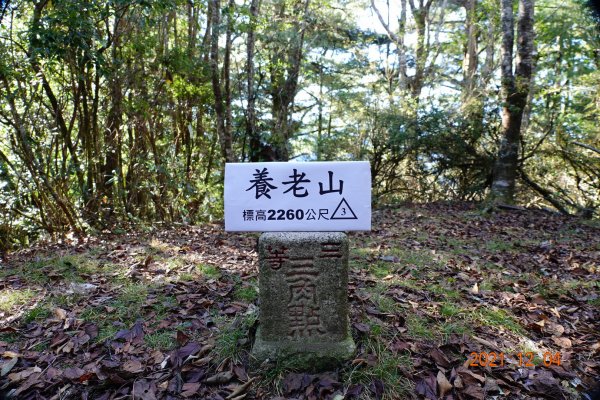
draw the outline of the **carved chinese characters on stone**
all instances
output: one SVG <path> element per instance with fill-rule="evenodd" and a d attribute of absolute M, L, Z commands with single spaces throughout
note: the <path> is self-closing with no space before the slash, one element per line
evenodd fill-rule
<path fill-rule="evenodd" d="M 261 360 L 302 355 L 302 360 L 342 359 L 350 357 L 355 347 L 349 332 L 347 289 L 348 271 L 348 242 L 345 234 L 333 232 L 290 232 L 286 233 L 264 233 L 259 240 L 260 323 L 252 353 L 256 359 Z"/>
<path fill-rule="evenodd" d="M 285 260 L 286 260 L 290 257 L 286 256 L 287 248 L 283 246 L 279 246 L 279 248 L 273 248 L 273 246 L 268 246 L 267 249 L 268 254 L 265 258 L 270 267 L 274 270 L 277 270 L 281 268 Z"/>
<path fill-rule="evenodd" d="M 289 297 L 287 306 L 288 310 L 289 323 L 288 338 L 296 338 L 306 336 L 311 336 L 325 333 L 324 329 L 321 325 L 319 306 L 317 302 L 316 287 L 316 281 L 318 278 L 319 272 L 314 263 L 314 259 L 309 257 L 290 260 L 290 265 L 285 274 L 287 282 L 289 286 Z"/>

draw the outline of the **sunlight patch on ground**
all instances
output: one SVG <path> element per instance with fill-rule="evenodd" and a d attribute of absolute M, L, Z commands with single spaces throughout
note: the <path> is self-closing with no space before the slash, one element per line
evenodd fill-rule
<path fill-rule="evenodd" d="M 3 317 L 12 310 L 17 307 L 22 306 L 26 304 L 35 297 L 35 293 L 30 289 L 5 289 L 0 292 L 0 318 Z"/>

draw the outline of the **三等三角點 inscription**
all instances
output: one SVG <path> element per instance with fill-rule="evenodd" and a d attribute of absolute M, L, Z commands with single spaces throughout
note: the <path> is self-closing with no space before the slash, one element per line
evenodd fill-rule
<path fill-rule="evenodd" d="M 290 163 L 278 162 L 274 163 L 235 163 L 226 165 L 225 184 L 225 228 L 229 231 L 328 231 L 369 230 L 371 222 L 371 191 L 370 168 L 368 162 L 324 162 Z"/>

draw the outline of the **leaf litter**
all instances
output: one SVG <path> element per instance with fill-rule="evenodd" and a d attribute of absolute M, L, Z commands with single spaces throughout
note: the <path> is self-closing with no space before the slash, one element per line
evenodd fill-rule
<path fill-rule="evenodd" d="M 43 243 L 11 255 L 1 275 L 0 291 L 32 290 L 40 296 L 12 310 L 0 326 L 0 393 L 9 398 L 170 399 L 403 399 L 577 399 L 600 379 L 600 313 L 599 309 L 600 233 L 599 225 L 540 211 L 505 212 L 487 216 L 479 215 L 471 203 L 434 204 L 375 210 L 372 233 L 350 233 L 352 243 L 350 283 L 351 329 L 358 346 L 356 357 L 333 371 L 311 373 L 282 368 L 250 370 L 248 353 L 256 326 L 257 299 L 253 292 L 257 279 L 256 234 L 226 234 L 219 224 L 94 237 L 82 245 L 68 242 Z M 489 353 L 503 354 L 503 365 L 471 366 L 473 354 L 489 363 Z M 80 264 L 70 261 L 62 271 L 53 267 L 60 258 L 76 257 Z M 518 365 L 530 357 L 531 365 Z"/>

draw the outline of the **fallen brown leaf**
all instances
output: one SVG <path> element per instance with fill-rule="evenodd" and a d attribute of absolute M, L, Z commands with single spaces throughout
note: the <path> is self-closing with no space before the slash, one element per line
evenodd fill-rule
<path fill-rule="evenodd" d="M 233 377 L 234 376 L 233 372 L 227 371 L 225 372 L 221 372 L 214 375 L 210 377 L 205 380 L 205 383 L 210 384 L 220 384 L 229 382 Z"/>
<path fill-rule="evenodd" d="M 451 391 L 453 387 L 452 385 L 441 371 L 438 371 L 437 377 L 437 381 L 439 392 L 439 396 L 443 398 L 447 393 Z"/>

